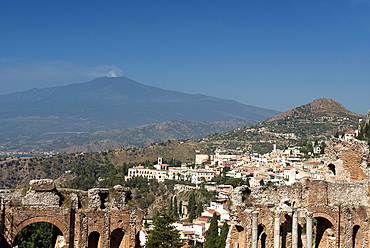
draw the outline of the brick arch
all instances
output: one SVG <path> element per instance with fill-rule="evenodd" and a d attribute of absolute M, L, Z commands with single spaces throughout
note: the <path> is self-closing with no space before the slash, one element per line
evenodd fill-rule
<path fill-rule="evenodd" d="M 334 229 L 337 229 L 337 223 L 334 218 L 327 214 L 323 213 L 313 213 L 313 216 L 314 218 L 319 217 L 326 218 L 332 225 Z"/>
<path fill-rule="evenodd" d="M 59 229 L 62 233 L 64 238 L 67 245 L 69 244 L 69 233 L 68 229 L 63 223 L 56 219 L 55 218 L 43 216 L 44 217 L 35 217 L 25 220 L 19 224 L 18 224 L 16 228 L 17 231 L 13 236 L 11 241 L 12 245 L 14 241 L 19 232 L 25 227 L 31 224 L 39 222 L 45 222 L 50 223 L 54 225 L 59 228 Z"/>
<path fill-rule="evenodd" d="M 111 231 L 110 236 L 110 248 L 117 248 L 121 247 L 121 243 L 122 245 L 127 238 L 129 236 L 125 234 L 127 233 L 122 228 L 118 228 Z"/>
<path fill-rule="evenodd" d="M 337 226 L 337 222 L 332 217 L 327 214 L 323 213 L 314 213 L 313 216 L 315 218 L 319 218 L 317 219 L 316 234 L 316 247 L 320 248 L 323 247 L 335 247 L 336 245 L 337 240 L 338 236 L 337 230 L 338 230 Z M 328 238 L 330 237 L 328 232 L 326 231 L 330 229 L 331 229 L 333 233 L 332 234 L 335 240 Z"/>

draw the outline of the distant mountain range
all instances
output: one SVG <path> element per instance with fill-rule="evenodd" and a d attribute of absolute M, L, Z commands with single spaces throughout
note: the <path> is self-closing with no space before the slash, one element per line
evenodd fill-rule
<path fill-rule="evenodd" d="M 336 133 L 356 129 L 360 119 L 365 117 L 346 110 L 342 105 L 335 101 L 322 98 L 288 111 L 255 125 L 243 128 L 238 128 L 222 133 L 215 134 L 200 138 L 181 141 L 166 141 L 143 147 L 112 149 L 112 144 L 122 145 L 129 140 L 137 142 L 150 142 L 156 139 L 156 135 L 166 139 L 171 139 L 180 135 L 189 136 L 209 130 L 219 129 L 223 127 L 231 129 L 233 125 L 238 126 L 244 126 L 244 122 L 236 120 L 216 123 L 215 122 L 203 123 L 180 121 L 167 121 L 159 124 L 147 125 L 127 130 L 115 130 L 73 135 L 56 139 L 42 140 L 38 143 L 41 148 L 51 143 L 54 147 L 69 147 L 64 151 L 101 150 L 110 149 L 102 152 L 72 154 L 68 153 L 51 156 L 44 156 L 29 158 L 19 158 L 0 160 L 0 188 L 25 187 L 30 179 L 43 177 L 52 178 L 57 178 L 62 175 L 66 175 L 65 171 L 82 164 L 105 166 L 109 164 L 119 167 L 128 162 L 142 163 L 146 161 L 156 161 L 157 157 L 162 156 L 166 161 L 174 160 L 184 162 L 193 162 L 197 150 L 201 153 L 207 153 L 211 154 L 217 149 L 224 149 L 228 153 L 258 152 L 262 153 L 271 152 L 274 142 L 280 150 L 287 146 L 315 140 L 321 141 L 326 140 Z M 137 147 L 144 143 L 136 143 Z"/>
<path fill-rule="evenodd" d="M 119 130 L 168 121 L 208 122 L 209 129 L 209 133 L 225 130 L 217 128 L 213 130 L 210 126 L 209 122 L 220 121 L 227 121 L 234 119 L 248 121 L 242 125 L 254 124 L 272 117 L 280 113 L 278 111 L 242 104 L 238 102 L 197 94 L 189 94 L 161 89 L 156 87 L 141 84 L 125 77 L 109 78 L 96 78 L 90 82 L 73 84 L 65 86 L 31 90 L 15 93 L 0 96 L 0 145 L 4 149 L 18 150 L 28 144 L 37 142 L 41 145 L 46 141 L 61 139 L 68 137 L 85 135 L 99 131 Z M 186 137 L 168 134 L 162 137 L 164 141 L 170 137 L 183 139 Z M 181 133 L 181 128 L 188 129 L 183 122 L 177 129 L 176 133 Z M 205 132 L 199 132 L 187 138 L 201 137 Z M 152 138 L 153 142 L 159 140 Z M 126 144 L 132 144 L 126 140 Z"/>

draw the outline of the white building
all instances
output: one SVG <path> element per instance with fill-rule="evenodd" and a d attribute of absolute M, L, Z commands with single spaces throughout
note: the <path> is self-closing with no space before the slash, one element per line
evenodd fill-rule
<path fill-rule="evenodd" d="M 203 162 L 209 160 L 209 155 L 205 154 L 196 154 L 195 160 L 195 164 L 197 165 L 201 165 L 202 163 Z"/>
<path fill-rule="evenodd" d="M 168 178 L 167 173 L 167 171 L 161 170 L 157 170 L 146 168 L 143 166 L 136 166 L 138 167 L 130 168 L 128 171 L 128 176 L 125 177 L 126 182 L 128 180 L 129 180 L 134 177 L 138 177 L 140 176 L 149 179 L 155 179 L 159 182 L 163 182 Z"/>

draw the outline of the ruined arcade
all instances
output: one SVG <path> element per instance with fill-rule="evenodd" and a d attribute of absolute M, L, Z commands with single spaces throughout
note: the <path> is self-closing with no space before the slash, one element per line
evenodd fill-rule
<path fill-rule="evenodd" d="M 57 243 L 55 247 L 71 248 L 76 247 L 82 248 L 87 247 L 94 247 L 101 248 L 105 247 L 126 248 L 133 248 L 139 246 L 138 235 L 142 218 L 142 211 L 128 204 L 128 200 L 131 193 L 129 189 L 121 186 L 116 186 L 112 189 L 101 189 L 97 188 L 86 191 L 66 189 L 56 189 L 53 181 L 48 179 L 32 180 L 30 183 L 30 188 L 25 190 L 0 190 L 1 209 L 0 228 L 1 233 L 0 238 L 0 247 L 13 247 L 18 232 L 28 225 L 37 222 L 48 222 L 59 228 L 60 234 L 57 238 Z"/>
<path fill-rule="evenodd" d="M 346 141 L 342 139 L 332 139 L 328 145 L 324 159 L 325 169 L 325 180 L 318 180 L 302 179 L 298 182 L 288 186 L 284 185 L 267 187 L 265 186 L 252 188 L 242 187 L 236 188 L 233 192 L 230 206 L 232 223 L 227 242 L 227 247 L 232 248 L 242 247 L 254 248 L 275 247 L 309 248 L 358 247 L 370 247 L 370 229 L 369 222 L 370 210 L 369 173 L 368 164 L 369 154 L 368 145 L 364 142 L 354 139 Z"/>

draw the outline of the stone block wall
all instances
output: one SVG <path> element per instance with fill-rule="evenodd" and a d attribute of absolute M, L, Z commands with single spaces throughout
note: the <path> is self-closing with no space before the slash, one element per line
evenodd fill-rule
<path fill-rule="evenodd" d="M 31 223 L 40 222 L 48 222 L 58 227 L 62 234 L 62 237 L 58 237 L 59 244 L 64 244 L 64 248 L 71 247 L 77 247 L 81 248 L 88 247 L 91 242 L 98 245 L 99 248 L 110 247 L 110 243 L 114 241 L 117 247 L 121 247 L 134 248 L 139 246 L 136 238 L 141 226 L 141 222 L 143 215 L 141 210 L 127 204 L 131 194 L 129 189 L 121 186 L 117 186 L 112 189 L 92 189 L 87 192 L 85 191 L 66 189 L 56 189 L 52 180 L 33 180 L 30 185 L 30 190 L 0 190 L 1 207 L 0 236 L 1 247 L 12 246 L 18 232 Z"/>

